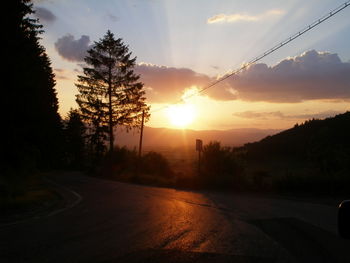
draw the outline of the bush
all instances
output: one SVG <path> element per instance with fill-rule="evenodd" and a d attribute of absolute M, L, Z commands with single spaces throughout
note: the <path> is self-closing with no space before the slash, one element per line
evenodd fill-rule
<path fill-rule="evenodd" d="M 112 179 L 115 179 L 120 181 L 145 184 L 150 184 L 160 186 L 169 186 L 174 184 L 175 176 L 166 158 L 162 155 L 156 152 L 151 152 L 147 153 L 140 158 L 135 150 L 130 150 L 125 147 L 116 147 L 112 153 L 107 153 L 101 162 L 97 171 L 97 175 Z"/>
<path fill-rule="evenodd" d="M 159 177 L 169 178 L 173 177 L 173 173 L 172 169 L 171 169 L 168 161 L 164 156 L 159 153 L 151 151 L 151 152 L 146 153 L 142 158 L 141 163 L 141 173 L 145 174 L 152 175 Z"/>
<path fill-rule="evenodd" d="M 243 180 L 243 166 L 238 157 L 232 150 L 232 148 L 228 147 L 221 147 L 220 142 L 214 141 L 206 145 L 205 145 L 203 149 L 202 162 L 200 173 L 200 179 L 204 185 L 208 186 L 219 187 L 241 187 Z"/>
<path fill-rule="evenodd" d="M 138 158 L 136 151 L 134 149 L 133 151 L 129 150 L 125 147 L 115 147 L 112 153 L 106 153 L 102 161 L 100 162 L 98 174 L 105 177 L 112 177 L 119 176 L 125 174 L 131 174 L 136 173 Z"/>

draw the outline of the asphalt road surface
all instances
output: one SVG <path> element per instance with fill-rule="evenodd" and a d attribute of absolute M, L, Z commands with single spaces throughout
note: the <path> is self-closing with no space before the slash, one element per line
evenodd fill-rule
<path fill-rule="evenodd" d="M 350 262 L 350 242 L 337 237 L 336 223 L 337 207 L 335 206 L 243 194 L 202 192 L 195 192 L 133 185 L 98 179 L 72 173 L 53 176 L 52 180 L 65 187 L 67 203 L 65 207 L 59 208 L 49 214 L 15 224 L 0 226 L 0 262 L 255 262 Z"/>

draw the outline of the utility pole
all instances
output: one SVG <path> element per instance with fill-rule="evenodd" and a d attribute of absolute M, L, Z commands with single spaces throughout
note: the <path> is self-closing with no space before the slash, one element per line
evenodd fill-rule
<path fill-rule="evenodd" d="M 198 176 L 200 175 L 201 167 L 201 154 L 203 146 L 202 147 L 203 143 L 202 140 L 198 139 L 196 139 L 196 151 L 198 151 Z"/>
<path fill-rule="evenodd" d="M 141 159 L 142 151 L 142 146 L 143 134 L 144 122 L 145 112 L 143 109 L 142 116 L 141 129 L 140 133 L 139 148 L 139 159 Z"/>
<path fill-rule="evenodd" d="M 139 146 L 138 156 L 138 160 L 136 164 L 136 177 L 138 177 L 140 172 L 141 164 L 142 148 L 143 132 L 144 124 L 144 120 L 145 112 L 143 109 L 142 113 L 142 117 L 140 133 Z"/>

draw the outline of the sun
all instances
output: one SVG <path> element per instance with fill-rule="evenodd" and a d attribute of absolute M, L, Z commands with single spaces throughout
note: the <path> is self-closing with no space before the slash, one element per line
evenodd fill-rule
<path fill-rule="evenodd" d="M 196 116 L 196 111 L 194 105 L 188 104 L 178 104 L 171 106 L 167 109 L 166 114 L 171 124 L 176 127 L 183 128 L 187 127 L 187 126 L 193 122 Z"/>

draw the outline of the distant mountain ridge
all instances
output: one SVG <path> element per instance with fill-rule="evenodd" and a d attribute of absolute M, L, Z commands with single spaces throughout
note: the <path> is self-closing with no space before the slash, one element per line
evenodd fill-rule
<path fill-rule="evenodd" d="M 350 112 L 346 112 L 341 114 L 321 120 L 319 119 L 314 119 L 306 121 L 302 124 L 297 124 L 292 128 L 267 137 L 258 142 L 245 144 L 241 149 L 247 152 L 248 159 L 264 160 L 280 158 L 282 157 L 290 159 L 309 161 L 310 159 L 319 161 L 324 160 L 324 162 L 333 162 L 332 165 L 337 166 L 337 162 L 342 162 L 350 157 Z"/>
<path fill-rule="evenodd" d="M 266 137 L 258 142 L 245 144 L 246 145 L 234 149 L 235 154 L 244 160 L 247 175 L 251 178 L 257 188 L 280 191 L 312 193 L 319 193 L 327 195 L 349 194 L 350 184 L 350 111 L 324 120 L 315 119 L 309 120 L 300 125 L 296 125 L 292 128 L 271 136 Z"/>
<path fill-rule="evenodd" d="M 265 129 L 247 128 L 224 130 L 185 130 L 177 129 L 159 128 L 145 127 L 144 129 L 143 146 L 147 148 L 168 147 L 192 147 L 195 143 L 195 139 L 201 139 L 205 145 L 210 141 L 220 141 L 222 145 L 229 146 L 240 146 L 250 142 L 259 141 L 267 136 L 275 134 L 281 131 L 276 129 Z M 117 128 L 115 137 L 116 139 L 115 144 L 121 146 L 126 146 L 130 148 L 138 147 L 140 134 L 134 131 L 126 132 L 121 128 Z"/>

